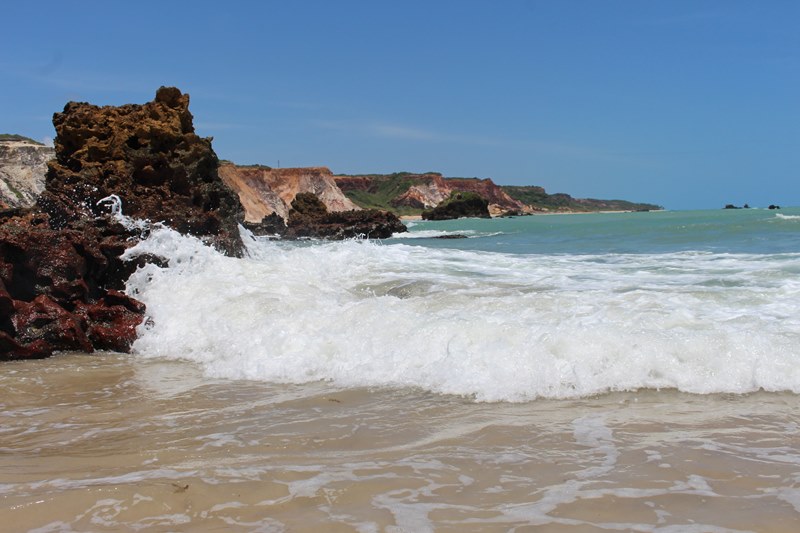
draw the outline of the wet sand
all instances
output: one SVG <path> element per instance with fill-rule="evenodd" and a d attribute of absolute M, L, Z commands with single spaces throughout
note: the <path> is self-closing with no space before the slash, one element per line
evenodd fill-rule
<path fill-rule="evenodd" d="M 67 354 L 49 360 L 4 364 L 0 378 L 3 394 L 0 430 L 0 523 L 9 531 L 213 530 L 266 531 L 733 531 L 794 532 L 800 527 L 800 397 L 792 394 L 690 395 L 669 390 L 614 393 L 583 399 L 488 404 L 416 390 L 343 390 L 325 383 L 290 385 L 205 379 L 192 364 L 143 360 L 121 355 L 94 356 Z"/>

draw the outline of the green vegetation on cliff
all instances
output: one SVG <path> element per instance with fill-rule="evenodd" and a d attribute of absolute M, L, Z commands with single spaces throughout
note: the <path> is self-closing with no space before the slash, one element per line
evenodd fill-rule
<path fill-rule="evenodd" d="M 547 194 L 544 188 L 536 186 L 500 186 L 509 196 L 531 207 L 537 211 L 564 212 L 628 211 L 646 211 L 663 209 L 662 207 L 654 204 L 629 202 L 630 201 L 618 200 L 577 199 L 563 193 Z"/>
<path fill-rule="evenodd" d="M 490 218 L 490 214 L 488 208 L 489 202 L 484 198 L 478 194 L 473 192 L 463 192 L 453 191 L 448 198 L 432 209 L 423 211 L 421 216 L 425 220 L 447 220 L 468 217 Z"/>
<path fill-rule="evenodd" d="M 44 146 L 42 143 L 21 135 L 16 134 L 12 134 L 2 133 L 0 136 L 0 141 L 24 141 L 32 143 L 37 145 Z"/>
<path fill-rule="evenodd" d="M 397 199 L 413 186 L 440 186 L 444 182 L 447 188 L 458 190 L 472 188 L 471 183 L 483 181 L 476 178 L 445 178 L 439 173 L 432 172 L 422 173 L 399 172 L 390 174 L 339 175 L 335 177 L 337 184 L 347 197 L 362 208 L 385 210 L 400 215 L 421 215 L 423 208 L 404 205 L 398 205 Z M 577 199 L 563 193 L 549 194 L 540 186 L 497 186 L 492 183 L 490 187 L 495 187 L 513 199 L 527 205 L 535 212 L 585 212 L 608 211 L 642 211 L 663 209 L 658 205 L 615 200 Z M 514 206 L 501 206 L 515 212 Z"/>
<path fill-rule="evenodd" d="M 348 188 L 337 180 L 340 187 L 348 198 L 360 207 L 367 209 L 375 209 L 389 211 L 399 215 L 417 215 L 421 214 L 421 209 L 403 206 L 392 206 L 392 200 L 408 191 L 410 187 L 418 182 L 416 178 L 418 174 L 407 172 L 398 172 L 386 175 L 375 174 L 344 176 L 356 180 L 362 179 L 369 180 L 369 186 L 363 189 L 357 188 Z"/>

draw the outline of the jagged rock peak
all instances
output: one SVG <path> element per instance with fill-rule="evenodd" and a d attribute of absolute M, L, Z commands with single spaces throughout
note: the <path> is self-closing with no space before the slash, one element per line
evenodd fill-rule
<path fill-rule="evenodd" d="M 211 139 L 198 137 L 194 132 L 193 118 L 188 108 L 190 97 L 174 87 L 160 87 L 153 102 L 101 107 L 87 103 L 69 102 L 61 113 L 54 114 L 56 159 L 50 163 L 46 178 L 46 190 L 39 199 L 39 206 L 50 215 L 51 223 L 58 227 L 72 221 L 101 214 L 103 208 L 96 202 L 114 193 L 122 199 L 124 214 L 134 217 L 164 222 L 179 231 L 203 238 L 227 254 L 240 255 L 243 247 L 236 227 L 242 211 L 236 196 L 218 176 L 219 161 L 211 146 Z"/>

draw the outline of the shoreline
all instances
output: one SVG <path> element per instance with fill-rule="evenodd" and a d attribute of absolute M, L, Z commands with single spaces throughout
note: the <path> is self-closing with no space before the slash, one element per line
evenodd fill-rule
<path fill-rule="evenodd" d="M 612 214 L 614 214 L 648 212 L 657 212 L 666 211 L 665 209 L 658 210 L 641 211 L 621 210 L 586 211 L 551 212 L 539 212 L 527 213 L 519 215 L 501 216 L 492 216 L 491 219 L 504 218 L 512 218 L 532 216 L 572 215 Z M 421 221 L 422 219 L 421 215 L 404 215 L 398 216 L 401 221 Z"/>

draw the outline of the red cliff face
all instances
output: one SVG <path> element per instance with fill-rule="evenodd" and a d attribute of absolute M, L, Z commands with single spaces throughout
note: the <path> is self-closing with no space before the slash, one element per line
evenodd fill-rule
<path fill-rule="evenodd" d="M 345 192 L 356 191 L 383 196 L 390 195 L 389 205 L 396 208 L 403 207 L 418 209 L 429 209 L 438 205 L 455 191 L 476 193 L 489 201 L 489 210 L 492 215 L 499 215 L 511 212 L 529 212 L 530 208 L 521 202 L 512 198 L 490 179 L 464 178 L 446 178 L 437 173 L 414 174 L 406 173 L 400 173 L 389 175 L 335 176 L 336 184 Z M 398 193 L 392 196 L 394 188 Z"/>
<path fill-rule="evenodd" d="M 357 210 L 361 209 L 347 198 L 337 185 L 330 170 L 325 167 L 291 168 L 274 169 L 260 166 L 240 166 L 226 163 L 219 166 L 219 175 L 228 186 L 238 194 L 240 202 L 245 210 L 245 221 L 255 223 L 274 213 L 286 220 L 294 200 L 299 193 L 311 193 L 318 197 L 330 212 Z"/>
<path fill-rule="evenodd" d="M 478 194 L 489 201 L 489 210 L 492 215 L 502 214 L 509 211 L 527 211 L 529 207 L 520 202 L 513 199 L 490 179 L 466 178 L 451 178 L 446 180 L 447 184 L 454 190 L 473 192 Z"/>
<path fill-rule="evenodd" d="M 344 192 L 355 190 L 361 190 L 365 191 L 369 189 L 373 182 L 373 178 L 369 176 L 344 176 L 336 175 L 334 178 L 335 182 L 340 189 Z"/>
<path fill-rule="evenodd" d="M 429 173 L 415 176 L 415 184 L 410 187 L 406 192 L 396 197 L 390 202 L 393 206 L 398 207 L 403 206 L 424 209 L 435 207 L 444 200 L 449 197 L 451 190 L 445 180 L 440 174 Z"/>

